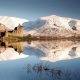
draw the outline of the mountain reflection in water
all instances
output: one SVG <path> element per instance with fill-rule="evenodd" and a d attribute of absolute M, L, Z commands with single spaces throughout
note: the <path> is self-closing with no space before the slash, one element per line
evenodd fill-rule
<path fill-rule="evenodd" d="M 29 42 L 0 42 L 0 80 L 79 80 L 80 78 L 80 42 L 78 41 L 72 41 L 64 40 L 62 41 L 56 40 L 52 41 L 32 41 L 28 43 Z"/>

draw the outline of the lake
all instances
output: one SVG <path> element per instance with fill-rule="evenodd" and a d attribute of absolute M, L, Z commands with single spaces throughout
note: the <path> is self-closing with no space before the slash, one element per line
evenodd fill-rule
<path fill-rule="evenodd" d="M 0 80 L 79 80 L 80 78 L 80 43 L 79 41 L 63 40 L 56 40 L 52 41 L 39 41 L 23 42 L 0 42 Z"/>

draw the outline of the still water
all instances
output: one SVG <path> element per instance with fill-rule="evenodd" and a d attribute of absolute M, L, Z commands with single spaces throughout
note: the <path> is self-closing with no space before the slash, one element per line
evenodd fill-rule
<path fill-rule="evenodd" d="M 78 41 L 69 41 L 65 40 L 63 41 L 55 40 L 53 41 L 39 41 L 23 42 L 0 42 L 0 80 L 80 80 L 80 42 Z"/>

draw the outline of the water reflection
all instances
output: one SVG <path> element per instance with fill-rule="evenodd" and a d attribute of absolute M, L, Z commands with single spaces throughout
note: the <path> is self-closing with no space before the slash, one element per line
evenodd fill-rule
<path fill-rule="evenodd" d="M 66 41 L 53 40 L 55 41 L 33 41 L 29 44 L 28 42 L 0 42 L 0 61 L 2 57 L 2 56 L 6 58 L 7 61 L 12 56 L 16 54 L 17 54 L 16 57 L 21 55 L 28 56 L 36 56 L 42 60 L 52 61 L 53 62 L 61 60 L 73 59 L 74 58 L 80 57 L 80 53 L 79 55 L 80 49 L 80 42 L 76 41 L 70 41 L 64 40 Z"/>
<path fill-rule="evenodd" d="M 76 48 L 78 47 L 74 47 L 69 51 L 69 55 L 73 57 L 77 56 L 76 55 Z"/>
<path fill-rule="evenodd" d="M 58 41 L 54 40 L 55 41 L 34 41 L 27 43 L 29 42 L 0 42 L 0 80 L 79 80 L 80 78 L 80 42 L 78 41 L 69 41 L 65 40 L 61 41 L 57 40 Z"/>
<path fill-rule="evenodd" d="M 27 43 L 28 42 L 16 42 L 12 43 L 4 42 L 0 42 L 0 61 L 5 60 L 10 60 L 23 58 L 28 56 L 29 55 L 24 55 L 23 52 L 24 49 L 23 49 L 25 45 L 26 47 Z"/>

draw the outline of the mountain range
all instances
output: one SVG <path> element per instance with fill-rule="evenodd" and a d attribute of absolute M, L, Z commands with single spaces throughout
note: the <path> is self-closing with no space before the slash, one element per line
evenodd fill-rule
<path fill-rule="evenodd" d="M 63 37 L 79 36 L 80 34 L 80 20 L 69 18 L 62 17 L 53 15 L 51 16 L 42 17 L 34 21 L 25 22 L 23 25 L 24 27 L 24 31 L 25 29 L 27 33 L 37 36 L 47 36 L 60 37 L 58 36 Z"/>
<path fill-rule="evenodd" d="M 62 17 L 54 15 L 50 15 L 52 16 L 48 16 L 42 17 L 36 20 L 32 21 L 30 21 L 26 19 L 22 19 L 14 17 L 2 16 L 0 16 L 0 23 L 4 25 L 9 29 L 13 29 L 20 24 L 23 25 L 25 32 L 25 33 L 30 34 L 34 36 L 46 36 L 61 37 L 69 37 L 73 36 L 78 37 L 80 34 L 80 20 L 70 18 Z"/>

